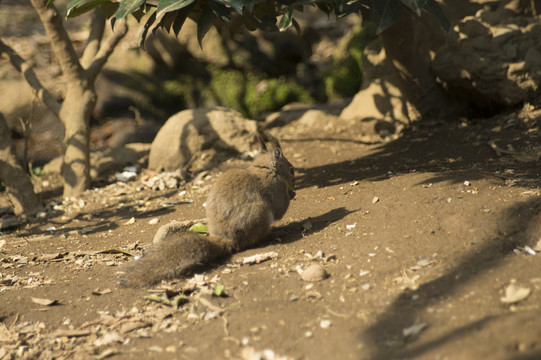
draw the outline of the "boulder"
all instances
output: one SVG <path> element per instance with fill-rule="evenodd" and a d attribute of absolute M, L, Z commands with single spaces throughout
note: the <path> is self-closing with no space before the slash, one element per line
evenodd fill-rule
<path fill-rule="evenodd" d="M 238 112 L 221 107 L 184 110 L 170 117 L 157 134 L 151 146 L 148 165 L 149 169 L 156 170 L 174 171 L 182 168 L 188 163 L 194 154 L 210 148 L 218 152 L 241 153 L 248 152 L 254 149 L 257 142 L 254 135 L 258 129 L 255 121 L 246 119 Z"/>
<path fill-rule="evenodd" d="M 340 118 L 345 121 L 349 121 L 353 123 L 361 123 L 364 128 L 367 123 L 371 129 L 374 124 L 384 124 L 386 128 L 391 128 L 398 133 L 415 118 L 414 114 L 410 114 L 408 103 L 399 86 L 399 79 L 379 40 L 375 40 L 366 47 L 362 59 L 365 76 L 361 90 L 357 93 L 350 103 L 344 108 L 340 114 Z"/>
<path fill-rule="evenodd" d="M 343 120 L 355 120 L 364 121 L 371 120 L 386 121 L 396 125 L 405 125 L 409 123 L 407 104 L 405 99 L 400 89 L 391 82 L 384 79 L 377 79 L 364 86 L 362 90 L 357 93 L 350 104 L 343 110 L 340 116 Z"/>

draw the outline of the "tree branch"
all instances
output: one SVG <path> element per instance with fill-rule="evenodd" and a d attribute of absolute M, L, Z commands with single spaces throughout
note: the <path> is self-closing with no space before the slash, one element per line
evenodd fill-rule
<path fill-rule="evenodd" d="M 58 117 L 61 105 L 41 83 L 30 64 L 29 64 L 22 58 L 10 47 L 0 39 L 0 55 L 5 53 L 16 70 L 20 72 L 31 87 L 34 93 L 37 97 L 40 100 Z"/>
<path fill-rule="evenodd" d="M 96 55 L 100 47 L 103 36 L 105 26 L 106 18 L 104 13 L 102 9 L 98 8 L 93 11 L 91 21 L 91 28 L 90 32 L 89 37 L 85 46 L 84 51 L 80 59 L 81 66 L 84 68 L 88 68 Z"/>
<path fill-rule="evenodd" d="M 65 78 L 67 84 L 73 83 L 74 80 L 82 80 L 84 76 L 83 68 L 81 66 L 77 55 L 65 28 L 61 17 L 56 8 L 52 3 L 47 6 L 47 0 L 30 0 L 33 6 L 37 12 L 49 38 L 54 55 L 59 64 Z"/>
<path fill-rule="evenodd" d="M 127 33 L 128 27 L 125 21 L 120 21 L 122 22 L 117 23 L 115 32 L 111 35 L 99 50 L 94 59 L 87 69 L 87 72 L 89 79 L 94 80 L 97 76 L 119 42 Z"/>

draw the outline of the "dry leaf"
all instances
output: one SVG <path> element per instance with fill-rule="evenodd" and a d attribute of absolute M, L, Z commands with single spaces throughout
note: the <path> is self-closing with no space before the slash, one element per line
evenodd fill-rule
<path fill-rule="evenodd" d="M 79 337 L 88 336 L 92 334 L 93 333 L 89 330 L 79 330 L 61 329 L 57 329 L 52 335 L 55 337 Z"/>
<path fill-rule="evenodd" d="M 427 327 L 426 323 L 416 321 L 415 323 L 408 327 L 403 329 L 402 332 L 404 337 L 409 337 L 418 335 L 421 332 Z"/>
<path fill-rule="evenodd" d="M 257 264 L 264 261 L 278 257 L 278 253 L 277 253 L 273 251 L 270 252 L 258 254 L 248 257 L 243 258 L 241 261 L 243 265 L 250 264 Z"/>
<path fill-rule="evenodd" d="M 107 294 L 112 293 L 112 291 L 111 289 L 107 289 L 103 290 L 96 289 L 92 291 L 92 295 L 103 295 Z"/>
<path fill-rule="evenodd" d="M 105 346 L 114 343 L 122 343 L 124 342 L 124 338 L 117 332 L 111 332 L 104 334 L 101 338 L 97 339 L 94 343 L 95 346 Z"/>
<path fill-rule="evenodd" d="M 100 360 L 103 359 L 108 358 L 114 355 L 120 354 L 120 351 L 116 349 L 112 348 L 108 348 L 99 354 L 96 358 L 96 360 Z"/>
<path fill-rule="evenodd" d="M 132 256 L 133 258 L 133 254 L 121 250 L 115 249 L 108 249 L 104 250 L 89 250 L 87 251 L 83 250 L 71 252 L 68 254 L 71 256 L 92 256 L 100 254 L 122 254 L 128 256 Z"/>
<path fill-rule="evenodd" d="M 17 342 L 19 338 L 18 333 L 10 331 L 6 326 L 5 324 L 1 323 L 0 324 L 0 342 L 4 344 L 12 343 L 16 343 Z"/>
<path fill-rule="evenodd" d="M 223 309 L 219 307 L 212 304 L 211 302 L 204 298 L 201 297 L 198 299 L 200 303 L 217 313 L 220 314 L 224 311 Z"/>
<path fill-rule="evenodd" d="M 55 253 L 51 254 L 45 254 L 37 258 L 37 260 L 42 261 L 49 261 L 57 259 L 60 259 L 64 257 L 65 253 Z"/>
<path fill-rule="evenodd" d="M 38 298 L 32 297 L 32 302 L 33 302 L 40 305 L 47 306 L 52 306 L 57 305 L 59 304 L 58 300 L 53 300 L 41 298 Z"/>
<path fill-rule="evenodd" d="M 132 322 L 128 323 L 123 323 L 120 329 L 120 334 L 124 335 L 135 330 L 136 330 L 147 327 L 152 326 L 152 323 L 148 322 Z"/>

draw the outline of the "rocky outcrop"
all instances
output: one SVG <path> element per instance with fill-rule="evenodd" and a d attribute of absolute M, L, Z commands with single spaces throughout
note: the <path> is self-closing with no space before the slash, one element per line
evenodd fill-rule
<path fill-rule="evenodd" d="M 501 8 L 494 11 L 484 9 L 479 11 L 473 16 L 468 16 L 463 19 L 449 31 L 447 44 L 438 50 L 432 64 L 434 73 L 454 95 L 481 110 L 512 106 L 529 101 L 540 95 L 541 71 L 541 17 L 524 16 L 506 8 Z"/>

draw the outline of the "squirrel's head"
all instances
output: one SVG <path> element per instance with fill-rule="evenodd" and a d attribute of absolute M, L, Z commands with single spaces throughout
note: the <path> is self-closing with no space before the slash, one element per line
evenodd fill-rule
<path fill-rule="evenodd" d="M 290 198 L 293 198 L 295 194 L 294 190 L 295 182 L 295 173 L 294 168 L 290 162 L 284 156 L 280 145 L 277 139 L 268 133 L 259 132 L 257 135 L 259 141 L 262 147 L 262 152 L 256 161 L 270 168 L 274 174 L 282 178 L 289 186 L 289 192 Z"/>

